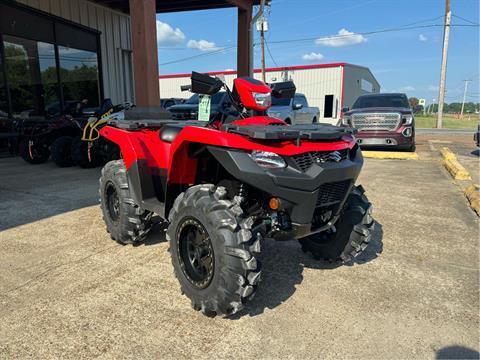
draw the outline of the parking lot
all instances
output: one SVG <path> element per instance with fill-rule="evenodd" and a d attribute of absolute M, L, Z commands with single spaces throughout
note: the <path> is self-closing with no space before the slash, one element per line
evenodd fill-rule
<path fill-rule="evenodd" d="M 470 135 L 457 135 L 454 140 L 422 134 L 417 147 L 419 160 L 389 160 L 367 159 L 360 180 L 374 206 L 374 216 L 377 222 L 373 242 L 355 263 L 343 266 L 316 261 L 302 251 L 296 241 L 266 243 L 262 284 L 256 296 L 245 310 L 230 319 L 208 318 L 192 310 L 186 297 L 182 296 L 174 276 L 162 229 L 156 229 L 146 243 L 136 246 L 121 246 L 112 241 L 106 232 L 97 203 L 99 169 L 57 168 L 51 162 L 36 166 L 28 165 L 18 158 L 0 158 L 0 358 L 89 358 L 98 356 L 108 358 L 426 358 L 478 358 L 479 320 L 479 255 L 478 218 L 468 206 L 461 189 L 441 166 L 438 150 L 442 140 L 463 143 L 471 152 L 475 150 Z M 478 172 L 478 157 L 472 163 L 472 171 Z"/>

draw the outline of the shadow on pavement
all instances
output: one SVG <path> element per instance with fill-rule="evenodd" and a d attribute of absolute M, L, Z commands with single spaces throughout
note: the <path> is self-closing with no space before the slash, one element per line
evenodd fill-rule
<path fill-rule="evenodd" d="M 0 231 L 35 222 L 47 218 L 99 204 L 98 197 L 98 181 L 100 174 L 100 169 L 83 169 L 76 167 L 60 168 L 51 162 L 36 165 L 28 164 L 18 157 L 0 159 Z M 71 217 L 77 216 L 72 214 Z"/>
<path fill-rule="evenodd" d="M 441 349 L 436 352 L 436 359 L 480 359 L 480 353 L 476 350 L 462 346 L 455 345 L 447 347 Z"/>
<path fill-rule="evenodd" d="M 480 155 L 480 149 L 477 149 L 473 151 L 472 150 L 471 155 L 473 155 L 479 157 Z"/>
<path fill-rule="evenodd" d="M 141 246 L 149 246 L 156 245 L 162 243 L 167 242 L 166 235 L 166 231 L 168 227 L 168 223 L 166 222 L 162 222 L 160 218 L 158 218 L 157 222 L 152 229 L 145 241 L 141 242 L 137 244 L 133 244 L 134 247 Z"/>
<path fill-rule="evenodd" d="M 276 242 L 273 240 L 267 240 L 262 251 L 262 281 L 253 300 L 247 304 L 243 310 L 231 317 L 234 321 L 246 315 L 255 316 L 264 313 L 265 309 L 272 309 L 280 305 L 292 296 L 296 290 L 296 285 L 300 284 L 303 280 L 303 272 L 304 268 L 320 270 L 332 270 L 342 266 L 362 265 L 374 260 L 383 252 L 383 234 L 382 225 L 375 221 L 375 228 L 370 243 L 363 253 L 352 261 L 346 264 L 315 260 L 310 254 L 303 253 L 299 243 L 295 240 L 283 242 Z"/>

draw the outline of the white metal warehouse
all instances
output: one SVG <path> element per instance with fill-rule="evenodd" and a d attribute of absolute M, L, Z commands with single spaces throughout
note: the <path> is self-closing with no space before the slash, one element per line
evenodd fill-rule
<path fill-rule="evenodd" d="M 270 83 L 287 80 L 293 80 L 299 92 L 305 94 L 310 106 L 317 106 L 320 110 L 320 121 L 336 124 L 341 116 L 341 108 L 345 106 L 351 107 L 356 98 L 365 93 L 380 92 L 380 85 L 368 68 L 361 66 L 345 63 L 333 63 L 329 64 L 321 64 L 266 68 L 266 81 Z M 162 98 L 176 97 L 185 98 L 191 95 L 187 92 L 181 92 L 180 86 L 189 84 L 190 73 L 182 74 L 159 75 Z M 210 75 L 223 76 L 230 87 L 237 71 L 218 71 L 209 73 Z M 261 79 L 261 69 L 255 69 L 255 78 Z"/>

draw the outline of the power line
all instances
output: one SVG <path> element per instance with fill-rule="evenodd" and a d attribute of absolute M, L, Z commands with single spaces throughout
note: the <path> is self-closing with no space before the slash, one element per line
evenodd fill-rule
<path fill-rule="evenodd" d="M 339 39 L 344 38 L 361 35 L 370 35 L 374 34 L 401 31 L 417 29 L 424 28 L 441 27 L 445 26 L 442 24 L 431 24 L 427 25 L 404 27 L 398 27 L 380 30 L 365 32 L 361 32 L 343 35 L 334 35 L 323 37 L 313 37 L 296 39 L 284 40 L 270 41 L 270 44 L 275 44 L 297 42 L 302 42 L 316 40 L 324 40 Z M 479 27 L 480 25 L 469 25 L 455 24 L 451 24 L 450 27 Z"/>
<path fill-rule="evenodd" d="M 295 43 L 311 41 L 316 40 L 326 40 L 347 38 L 349 37 L 361 35 L 371 35 L 375 34 L 393 32 L 411 30 L 424 28 L 443 27 L 443 24 L 431 24 L 429 25 L 425 25 L 411 26 L 405 25 L 393 28 L 364 32 L 360 32 L 351 34 L 341 35 L 334 35 L 322 37 L 313 37 L 296 39 L 282 40 L 270 41 L 270 44 L 278 44 Z M 213 51 L 174 60 L 160 64 L 158 65 L 163 66 L 185 61 L 201 57 L 217 54 L 236 47 L 238 45 L 231 45 L 226 47 Z M 458 24 L 450 24 L 450 27 L 479 27 L 480 25 Z"/>
<path fill-rule="evenodd" d="M 474 22 L 465 18 L 461 17 L 457 15 L 452 14 L 453 17 L 463 20 L 471 24 L 478 25 L 480 24 L 475 22 Z"/>
<path fill-rule="evenodd" d="M 267 40 L 265 38 L 265 44 L 270 57 L 272 61 L 275 65 L 276 67 L 280 66 L 278 64 L 273 57 L 268 44 Z"/>
<path fill-rule="evenodd" d="M 223 48 L 217 50 L 191 56 L 174 60 L 167 62 L 159 64 L 161 66 L 163 66 L 176 63 L 185 61 L 201 57 L 217 54 L 223 52 L 224 52 L 233 48 L 236 48 L 236 44 L 231 46 Z"/>

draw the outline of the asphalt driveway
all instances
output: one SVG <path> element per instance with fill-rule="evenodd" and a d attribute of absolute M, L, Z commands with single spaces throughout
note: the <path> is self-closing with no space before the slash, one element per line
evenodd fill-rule
<path fill-rule="evenodd" d="M 458 187 L 440 165 L 438 156 L 424 140 L 418 147 L 420 160 L 412 161 L 368 159 L 360 179 L 373 205 L 377 224 L 373 242 L 356 262 L 343 267 L 317 261 L 302 252 L 296 242 L 266 242 L 263 282 L 255 298 L 246 309 L 232 319 L 208 318 L 191 309 L 189 301 L 181 294 L 173 274 L 163 230 L 157 228 L 145 244 L 137 246 L 120 246 L 112 241 L 105 230 L 97 203 L 98 169 L 60 169 L 49 163 L 37 166 L 27 165 L 17 158 L 0 159 L 0 358 L 93 358 L 335 358 L 478 358 L 479 320 L 479 224 Z"/>

